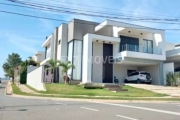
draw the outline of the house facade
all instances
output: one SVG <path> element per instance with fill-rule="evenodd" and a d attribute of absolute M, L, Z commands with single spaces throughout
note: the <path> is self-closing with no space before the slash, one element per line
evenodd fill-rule
<path fill-rule="evenodd" d="M 32 55 L 32 59 L 36 62 L 42 62 L 45 58 L 45 53 L 41 51 L 37 51 L 33 57 Z"/>
<path fill-rule="evenodd" d="M 153 79 L 152 84 L 163 85 L 164 83 L 164 72 L 163 74 L 164 61 L 166 60 L 165 37 L 165 32 L 162 30 L 124 23 L 115 21 L 107 20 L 102 23 L 98 23 L 76 19 L 74 19 L 68 24 L 62 24 L 54 30 L 52 34 L 48 36 L 42 46 L 45 48 L 45 60 L 41 62 L 41 66 L 46 66 L 46 62 L 51 59 L 59 60 L 64 61 L 71 61 L 75 65 L 75 69 L 70 69 L 68 72 L 74 82 L 92 83 L 90 82 L 99 83 L 114 83 L 114 75 L 121 82 L 119 83 L 123 83 L 126 76 L 130 73 L 137 70 L 142 71 L 148 71 L 152 75 Z M 63 82 L 61 68 L 58 68 L 53 74 L 55 74 L 56 78 L 55 82 Z M 50 75 L 45 73 L 44 82 L 46 79 L 50 79 Z"/>

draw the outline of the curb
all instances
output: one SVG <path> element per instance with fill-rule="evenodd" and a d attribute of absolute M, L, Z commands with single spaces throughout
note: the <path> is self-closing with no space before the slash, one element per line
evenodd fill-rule
<path fill-rule="evenodd" d="M 165 103 L 163 104 L 170 103 L 168 104 L 172 103 L 175 103 L 180 104 L 180 102 L 178 101 L 162 101 L 164 100 L 160 101 L 156 101 L 140 100 L 111 100 L 95 99 L 87 99 L 71 98 L 57 98 L 47 97 L 31 96 L 26 96 L 14 94 L 10 97 L 22 98 L 27 99 L 31 99 L 46 100 L 60 101 L 64 100 L 65 101 L 77 101 L 92 102 L 98 102 L 96 101 L 101 102 L 106 102 L 121 103 Z"/>

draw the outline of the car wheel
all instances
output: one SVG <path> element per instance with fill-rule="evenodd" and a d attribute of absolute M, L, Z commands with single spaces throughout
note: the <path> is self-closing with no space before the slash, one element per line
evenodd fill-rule
<path fill-rule="evenodd" d="M 139 84 L 141 83 L 141 80 L 139 79 L 138 78 L 136 82 L 138 83 L 136 84 Z"/>
<path fill-rule="evenodd" d="M 125 79 L 125 83 L 128 83 L 128 81 L 129 80 Z"/>

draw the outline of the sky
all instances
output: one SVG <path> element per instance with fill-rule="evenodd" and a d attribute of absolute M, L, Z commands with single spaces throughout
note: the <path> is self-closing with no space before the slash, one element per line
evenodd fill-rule
<path fill-rule="evenodd" d="M 46 51 L 41 46 L 45 40 L 46 36 L 48 36 L 52 33 L 55 28 L 61 24 L 61 21 L 53 21 L 44 19 L 27 17 L 9 14 L 0 12 L 0 72 L 0 77 L 4 77 L 4 73 L 2 67 L 3 63 L 7 60 L 8 54 L 18 53 L 23 60 L 27 59 L 29 56 L 33 56 L 37 51 Z M 109 13 L 115 13 L 126 15 L 130 15 L 135 17 L 142 16 L 150 16 L 158 18 L 161 17 L 172 18 L 176 18 L 180 17 L 180 0 L 68 0 L 68 4 L 66 0 L 35 0 L 41 3 L 47 3 L 50 5 L 62 6 L 61 5 L 72 8 L 77 8 L 83 10 L 92 10 L 101 11 Z M 49 11 L 37 10 L 26 8 L 11 6 L 0 4 L 0 10 L 19 13 L 27 14 L 46 17 L 51 18 L 59 19 L 67 21 L 71 21 L 74 18 L 82 19 L 97 22 L 102 22 L 106 19 L 104 18 L 87 16 L 70 14 L 58 13 L 51 12 Z M 121 21 L 140 25 L 154 28 L 163 29 L 180 29 L 180 24 L 166 24 L 146 22 L 134 21 L 125 21 L 120 19 L 115 21 Z M 166 30 L 165 33 L 165 41 L 176 43 L 174 44 L 180 43 L 180 30 Z M 14 4 L 6 0 L 1 0 L 0 3 L 5 3 Z M 28 1 L 34 1 L 30 0 Z"/>

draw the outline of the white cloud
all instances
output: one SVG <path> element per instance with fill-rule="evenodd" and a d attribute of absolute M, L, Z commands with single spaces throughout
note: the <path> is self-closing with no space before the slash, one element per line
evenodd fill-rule
<path fill-rule="evenodd" d="M 29 53 L 35 53 L 37 50 L 38 49 L 34 46 L 37 46 L 41 44 L 41 41 L 28 39 L 27 38 L 23 38 L 23 37 L 16 34 L 9 33 L 5 33 L 5 36 L 4 37 L 10 42 L 14 45 L 15 45 L 20 49 Z"/>

